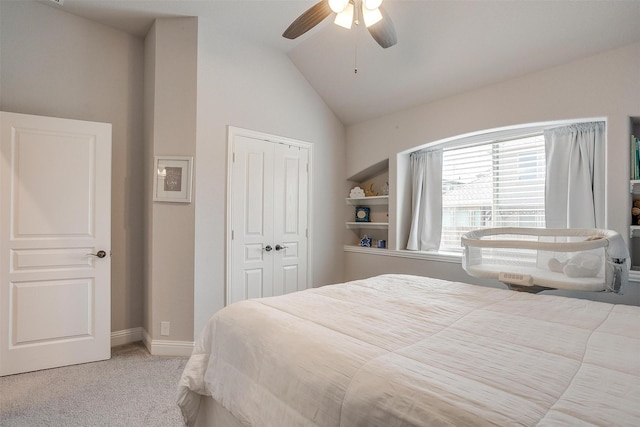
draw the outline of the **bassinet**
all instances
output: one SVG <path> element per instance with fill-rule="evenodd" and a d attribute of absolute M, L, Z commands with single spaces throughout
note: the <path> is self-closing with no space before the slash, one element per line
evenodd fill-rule
<path fill-rule="evenodd" d="M 614 231 L 597 229 L 553 229 L 531 228 L 490 228 L 468 232 L 462 236 L 461 242 L 464 252 L 462 264 L 467 273 L 475 277 L 494 278 L 508 285 L 513 289 L 535 292 L 547 289 L 618 292 L 628 282 L 629 258 L 628 249 L 622 237 Z"/>

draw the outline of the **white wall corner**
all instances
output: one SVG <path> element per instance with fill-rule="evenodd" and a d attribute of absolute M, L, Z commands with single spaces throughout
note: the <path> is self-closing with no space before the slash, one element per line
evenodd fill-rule
<path fill-rule="evenodd" d="M 143 330 L 143 341 L 150 354 L 156 356 L 188 357 L 192 354 L 195 344 L 193 341 L 181 341 L 159 340 L 153 340 L 147 332 Z"/>

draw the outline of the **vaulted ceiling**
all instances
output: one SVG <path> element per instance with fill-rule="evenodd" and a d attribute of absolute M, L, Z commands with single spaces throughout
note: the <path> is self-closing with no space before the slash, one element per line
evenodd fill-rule
<path fill-rule="evenodd" d="M 640 41 L 640 0 L 545 0 L 384 0 L 383 6 L 395 25 L 398 44 L 383 50 L 370 36 L 362 24 L 351 31 L 334 25 L 331 16 L 297 40 L 285 40 L 280 34 L 297 17 L 318 0 L 64 0 L 61 7 L 48 0 L 38 0 L 73 14 L 88 18 L 141 37 L 145 35 L 155 17 L 198 16 L 200 25 L 212 25 L 231 36 L 280 50 L 286 54 L 340 119 L 347 125 L 371 119 L 410 107 L 530 73 Z"/>

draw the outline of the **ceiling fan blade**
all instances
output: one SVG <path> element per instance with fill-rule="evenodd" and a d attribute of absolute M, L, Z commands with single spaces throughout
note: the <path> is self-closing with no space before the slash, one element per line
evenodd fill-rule
<path fill-rule="evenodd" d="M 381 47 L 386 48 L 393 46 L 397 43 L 396 33 L 391 19 L 383 8 L 379 7 L 381 13 L 383 18 L 378 22 L 372 25 L 367 28 L 371 35 Z"/>
<path fill-rule="evenodd" d="M 327 0 L 321 0 L 298 17 L 283 33 L 283 37 L 290 39 L 295 39 L 308 31 L 317 25 L 333 12 L 330 7 Z"/>

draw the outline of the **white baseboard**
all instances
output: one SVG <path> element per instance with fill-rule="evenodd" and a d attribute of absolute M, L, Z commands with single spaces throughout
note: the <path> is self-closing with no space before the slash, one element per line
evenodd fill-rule
<path fill-rule="evenodd" d="M 195 343 L 187 341 L 154 340 L 153 341 L 147 332 L 143 330 L 143 341 L 151 355 L 164 356 L 170 356 L 187 357 L 191 356 Z"/>
<path fill-rule="evenodd" d="M 111 332 L 111 347 L 114 347 L 131 343 L 141 341 L 143 336 L 143 331 L 141 327 L 136 327 L 138 328 L 133 328 L 119 331 Z"/>
<path fill-rule="evenodd" d="M 158 340 L 152 340 L 148 333 L 142 327 L 138 327 L 125 330 L 117 331 L 111 333 L 111 347 L 123 345 L 135 342 L 142 341 L 152 355 L 165 356 L 181 356 L 190 357 L 194 347 L 194 342 L 182 341 Z"/>

